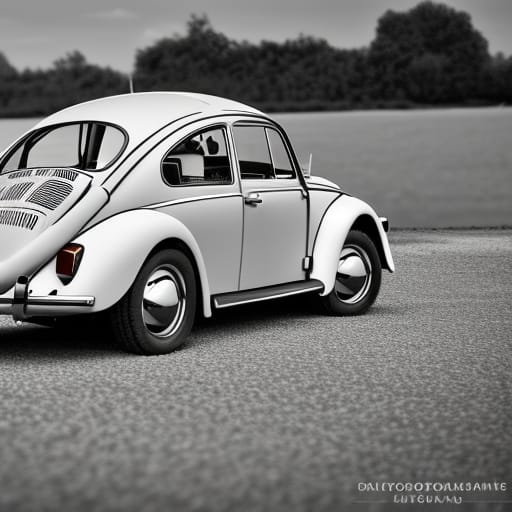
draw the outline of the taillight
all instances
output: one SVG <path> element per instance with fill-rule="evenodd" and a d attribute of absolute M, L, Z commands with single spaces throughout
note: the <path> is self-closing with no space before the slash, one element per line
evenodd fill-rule
<path fill-rule="evenodd" d="M 67 244 L 57 255 L 56 266 L 56 271 L 57 275 L 64 284 L 68 283 L 72 280 L 78 269 L 84 252 L 84 247 L 78 244 Z"/>

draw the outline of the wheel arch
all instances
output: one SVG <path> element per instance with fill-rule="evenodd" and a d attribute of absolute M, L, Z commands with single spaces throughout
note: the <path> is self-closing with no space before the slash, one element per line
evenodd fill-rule
<path fill-rule="evenodd" d="M 198 304 L 206 317 L 211 316 L 210 292 L 205 263 L 198 244 L 190 230 L 180 221 L 166 214 L 151 210 L 131 210 L 106 219 L 70 241 L 84 246 L 84 254 L 77 273 L 71 282 L 65 286 L 57 277 L 55 271 L 55 258 L 33 276 L 30 282 L 30 288 L 35 295 L 83 295 L 95 297 L 95 306 L 90 312 L 98 312 L 109 308 L 119 301 L 131 287 L 145 262 L 158 251 L 165 248 L 176 248 L 185 253 L 193 266 L 199 293 Z M 56 316 L 65 312 L 55 311 Z"/>
<path fill-rule="evenodd" d="M 179 238 L 175 237 L 169 237 L 156 244 L 148 255 L 145 262 L 154 255 L 162 250 L 171 249 L 175 249 L 185 254 L 192 265 L 196 282 L 196 289 L 198 300 L 198 304 L 204 305 L 205 304 L 203 288 L 201 285 L 202 281 L 196 256 L 186 242 Z M 203 315 L 206 315 L 203 306 Z M 210 300 L 208 296 L 207 300 L 208 304 Z"/>
<path fill-rule="evenodd" d="M 328 295 L 333 289 L 338 262 L 340 253 L 349 232 L 354 229 L 359 229 L 366 233 L 375 244 L 380 258 L 385 258 L 382 267 L 394 272 L 394 265 L 386 234 L 374 210 L 366 203 L 356 198 L 347 195 L 343 195 L 332 203 L 325 213 L 315 239 L 313 250 L 313 269 L 310 276 L 313 279 L 317 279 L 324 284 L 324 289 L 321 295 Z"/>
<path fill-rule="evenodd" d="M 388 270 L 391 270 L 385 253 L 381 236 L 378 229 L 377 224 L 374 218 L 368 214 L 361 214 L 355 221 L 350 228 L 349 231 L 356 230 L 363 232 L 372 240 L 377 250 L 382 267 Z"/>

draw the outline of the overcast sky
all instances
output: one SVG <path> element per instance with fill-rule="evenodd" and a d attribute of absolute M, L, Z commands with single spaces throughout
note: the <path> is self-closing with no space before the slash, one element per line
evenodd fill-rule
<path fill-rule="evenodd" d="M 406 10 L 417 4 L 418 0 L 151 0 L 0 0 L 0 49 L 14 66 L 20 69 L 27 67 L 48 67 L 57 58 L 72 50 L 80 50 L 90 62 L 110 66 L 123 71 L 130 71 L 134 61 L 135 49 L 144 47 L 163 37 L 185 32 L 186 23 L 192 13 L 206 13 L 216 29 L 235 39 L 245 39 L 256 42 L 262 39 L 281 41 L 295 37 L 301 33 L 324 38 L 336 47 L 349 48 L 365 46 L 373 40 L 377 18 L 388 9 Z M 491 52 L 502 51 L 508 55 L 512 55 L 512 0 L 444 0 L 445 3 L 471 14 L 474 26 L 489 40 Z"/>

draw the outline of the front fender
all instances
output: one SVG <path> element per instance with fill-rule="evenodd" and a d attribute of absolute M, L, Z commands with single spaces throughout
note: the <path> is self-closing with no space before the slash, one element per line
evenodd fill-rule
<path fill-rule="evenodd" d="M 376 213 L 368 204 L 356 198 L 346 195 L 341 195 L 328 209 L 325 213 L 316 237 L 313 249 L 313 270 L 310 278 L 320 280 L 324 285 L 323 295 L 328 295 L 334 287 L 335 277 L 341 251 L 350 229 L 361 215 L 368 215 L 374 220 L 380 240 L 385 261 L 385 265 L 392 273 L 394 269 L 394 264 L 386 234 Z"/>
<path fill-rule="evenodd" d="M 84 254 L 78 271 L 71 283 L 64 285 L 55 274 L 55 258 L 51 261 L 33 277 L 30 283 L 30 291 L 34 296 L 51 294 L 77 296 L 95 296 L 95 306 L 88 311 L 95 312 L 107 309 L 119 301 L 130 288 L 147 257 L 157 244 L 172 238 L 178 239 L 187 245 L 195 259 L 199 275 L 203 299 L 203 312 L 206 317 L 211 316 L 210 294 L 205 265 L 200 249 L 192 233 L 178 220 L 166 214 L 150 210 L 141 209 L 125 212 L 109 218 L 80 235 L 71 242 L 84 246 Z"/>

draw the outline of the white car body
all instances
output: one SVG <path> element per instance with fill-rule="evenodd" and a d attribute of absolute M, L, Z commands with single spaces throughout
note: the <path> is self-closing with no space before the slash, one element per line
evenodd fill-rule
<path fill-rule="evenodd" d="M 327 295 L 333 290 L 340 253 L 350 230 L 356 226 L 370 237 L 378 251 L 382 267 L 394 272 L 394 266 L 383 223 L 369 205 L 341 191 L 338 186 L 323 178 L 304 177 L 285 131 L 268 116 L 252 108 L 230 100 L 193 93 L 140 93 L 100 99 L 71 107 L 48 117 L 35 126 L 36 130 L 89 121 L 120 127 L 126 138 L 114 162 L 103 170 L 87 171 L 69 167 L 42 166 L 0 171 L 0 314 L 12 315 L 16 320 L 100 312 L 112 307 L 127 293 L 149 255 L 159 246 L 179 246 L 191 260 L 198 276 L 202 312 L 207 318 L 213 314 L 211 309 L 309 291 Z M 271 179 L 247 172 L 242 179 L 234 132 L 238 130 L 243 138 L 261 128 L 269 141 L 280 136 L 293 168 L 286 178 L 277 178 L 277 168 L 271 153 L 274 174 Z M 213 133 L 209 129 L 224 134 L 231 175 L 225 182 L 208 181 L 204 175 L 207 158 L 215 160 L 209 149 L 200 150 L 207 156 L 170 151 L 195 133 Z M 76 275 L 68 282 L 63 282 L 56 273 L 56 258 L 60 250 L 70 242 L 85 247 Z M 2 154 L 2 166 L 30 134 L 31 129 Z M 169 183 L 176 172 L 192 183 L 175 185 Z"/>

